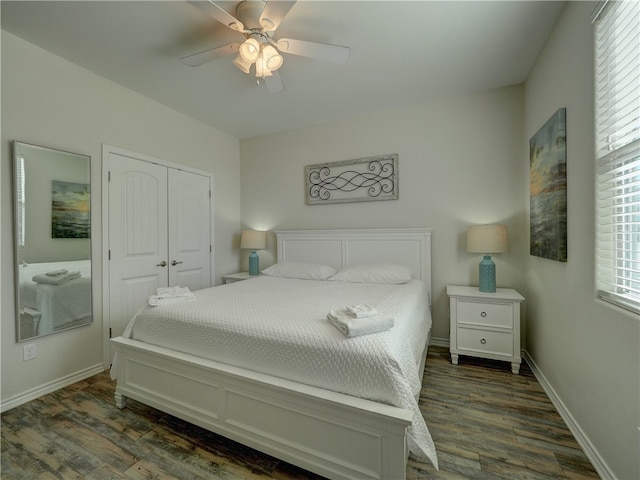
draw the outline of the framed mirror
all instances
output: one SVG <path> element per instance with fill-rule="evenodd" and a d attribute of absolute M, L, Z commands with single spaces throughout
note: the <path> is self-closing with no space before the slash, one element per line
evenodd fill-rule
<path fill-rule="evenodd" d="M 23 341 L 92 323 L 91 226 L 90 156 L 82 155 L 14 141 L 14 234 L 17 341 Z"/>

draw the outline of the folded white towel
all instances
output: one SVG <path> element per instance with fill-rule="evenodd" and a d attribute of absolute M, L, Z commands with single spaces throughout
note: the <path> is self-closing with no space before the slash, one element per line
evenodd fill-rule
<path fill-rule="evenodd" d="M 79 271 L 75 272 L 68 272 L 68 273 L 55 276 L 50 276 L 43 274 L 36 275 L 32 277 L 32 281 L 39 283 L 49 284 L 56 285 L 60 285 L 74 279 L 82 277 Z"/>
<path fill-rule="evenodd" d="M 157 306 L 171 304 L 193 300 L 195 297 L 188 287 L 181 287 L 177 286 L 175 287 L 170 287 L 158 288 L 156 295 L 149 296 L 148 303 L 152 306 Z"/>
<path fill-rule="evenodd" d="M 352 316 L 356 318 L 365 318 L 374 316 L 378 315 L 378 311 L 370 305 L 364 304 L 356 304 L 352 305 L 349 305 L 345 307 L 347 313 Z"/>
<path fill-rule="evenodd" d="M 66 269 L 61 269 L 59 270 L 51 271 L 46 273 L 47 276 L 58 276 L 63 275 L 68 273 L 68 270 Z"/>
<path fill-rule="evenodd" d="M 374 316 L 363 318 L 356 318 L 348 314 L 346 308 L 331 310 L 327 316 L 330 323 L 342 332 L 345 336 L 350 337 L 380 332 L 390 329 L 394 326 L 394 321 L 392 317 L 380 314 Z"/>

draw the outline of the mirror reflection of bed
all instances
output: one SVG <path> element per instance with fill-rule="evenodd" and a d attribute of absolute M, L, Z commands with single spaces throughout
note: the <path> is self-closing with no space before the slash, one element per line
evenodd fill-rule
<path fill-rule="evenodd" d="M 90 157 L 20 142 L 14 142 L 14 227 L 15 247 L 17 341 L 21 341 L 92 323 L 92 298 L 90 231 Z"/>
<path fill-rule="evenodd" d="M 53 333 L 60 330 L 82 325 L 91 321 L 91 269 L 90 260 L 76 260 L 65 262 L 50 262 L 30 264 L 25 262 L 19 266 L 20 289 L 19 293 L 21 301 L 20 322 L 20 331 L 22 339 Z"/>

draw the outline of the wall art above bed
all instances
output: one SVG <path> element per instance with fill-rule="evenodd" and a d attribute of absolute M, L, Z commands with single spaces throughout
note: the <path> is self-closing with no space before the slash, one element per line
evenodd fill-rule
<path fill-rule="evenodd" d="M 389 200 L 398 199 L 398 154 L 387 155 L 351 160 L 305 166 L 305 203 L 311 205 L 335 203 Z"/>

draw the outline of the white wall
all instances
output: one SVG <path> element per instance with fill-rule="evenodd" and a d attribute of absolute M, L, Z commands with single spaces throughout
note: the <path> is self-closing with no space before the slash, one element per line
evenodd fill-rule
<path fill-rule="evenodd" d="M 560 263 L 529 256 L 527 263 L 528 316 L 526 328 L 527 350 L 541 372 L 604 462 L 602 474 L 606 477 L 612 474 L 619 479 L 640 479 L 638 431 L 640 408 L 640 324 L 638 317 L 594 299 L 594 203 L 594 133 L 593 34 L 590 19 L 594 4 L 590 2 L 569 2 L 526 83 L 524 99 L 525 103 L 523 161 L 526 175 L 522 182 L 522 203 L 528 204 L 528 141 L 559 107 L 567 108 L 568 263 Z"/>
<path fill-rule="evenodd" d="M 464 228 L 473 223 L 504 222 L 509 225 L 511 253 L 497 256 L 498 285 L 516 288 L 527 298 L 523 306 L 525 348 L 546 385 L 571 422 L 572 427 L 604 478 L 640 479 L 638 432 L 640 409 L 640 324 L 637 317 L 596 300 L 594 290 L 594 196 L 593 41 L 590 16 L 594 3 L 570 1 L 524 88 L 514 87 L 462 97 L 443 99 L 411 108 L 241 141 L 242 221 L 247 227 L 268 230 L 276 229 L 417 226 L 434 226 L 433 260 L 434 338 L 447 340 L 449 336 L 446 284 L 477 284 L 477 264 L 479 259 L 465 252 Z M 568 263 L 560 263 L 529 256 L 529 232 L 528 141 L 559 107 L 567 107 L 568 151 Z M 400 199 L 396 201 L 305 206 L 303 166 L 398 152 L 400 161 Z M 263 267 L 274 262 L 275 249 L 272 242 L 269 250 L 261 253 Z"/>
<path fill-rule="evenodd" d="M 210 172 L 214 174 L 215 228 L 214 250 L 217 283 L 221 274 L 237 271 L 239 253 L 233 247 L 233 239 L 240 226 L 240 200 L 239 143 L 237 139 L 185 116 L 36 47 L 6 32 L 2 32 L 2 59 L 1 212 L 2 233 L 1 242 L 2 283 L 1 302 L 1 361 L 2 401 L 24 395 L 101 365 L 103 357 L 103 335 L 101 291 L 101 181 L 101 149 L 103 143 Z M 94 268 L 94 324 L 89 326 L 36 339 L 38 357 L 27 362 L 22 361 L 22 345 L 16 343 L 13 280 L 11 153 L 10 141 L 15 140 L 88 155 L 92 157 L 91 168 L 93 209 L 92 218 L 92 240 Z"/>
<path fill-rule="evenodd" d="M 466 227 L 470 224 L 500 222 L 508 223 L 512 253 L 496 256 L 498 286 L 523 287 L 522 263 L 528 248 L 525 235 L 525 208 L 522 201 L 522 181 L 524 171 L 521 148 L 522 128 L 522 88 L 514 87 L 461 97 L 444 99 L 406 109 L 385 112 L 280 134 L 241 140 L 242 222 L 255 229 L 350 228 L 420 226 L 433 227 L 433 269 L 434 337 L 449 340 L 448 305 L 445 289 L 447 284 L 477 284 L 479 256 L 466 253 Z M 307 206 L 304 201 L 304 166 L 392 153 L 399 154 L 399 200 Z M 261 253 L 261 268 L 274 262 L 275 249 L 272 242 L 271 249 Z"/>

